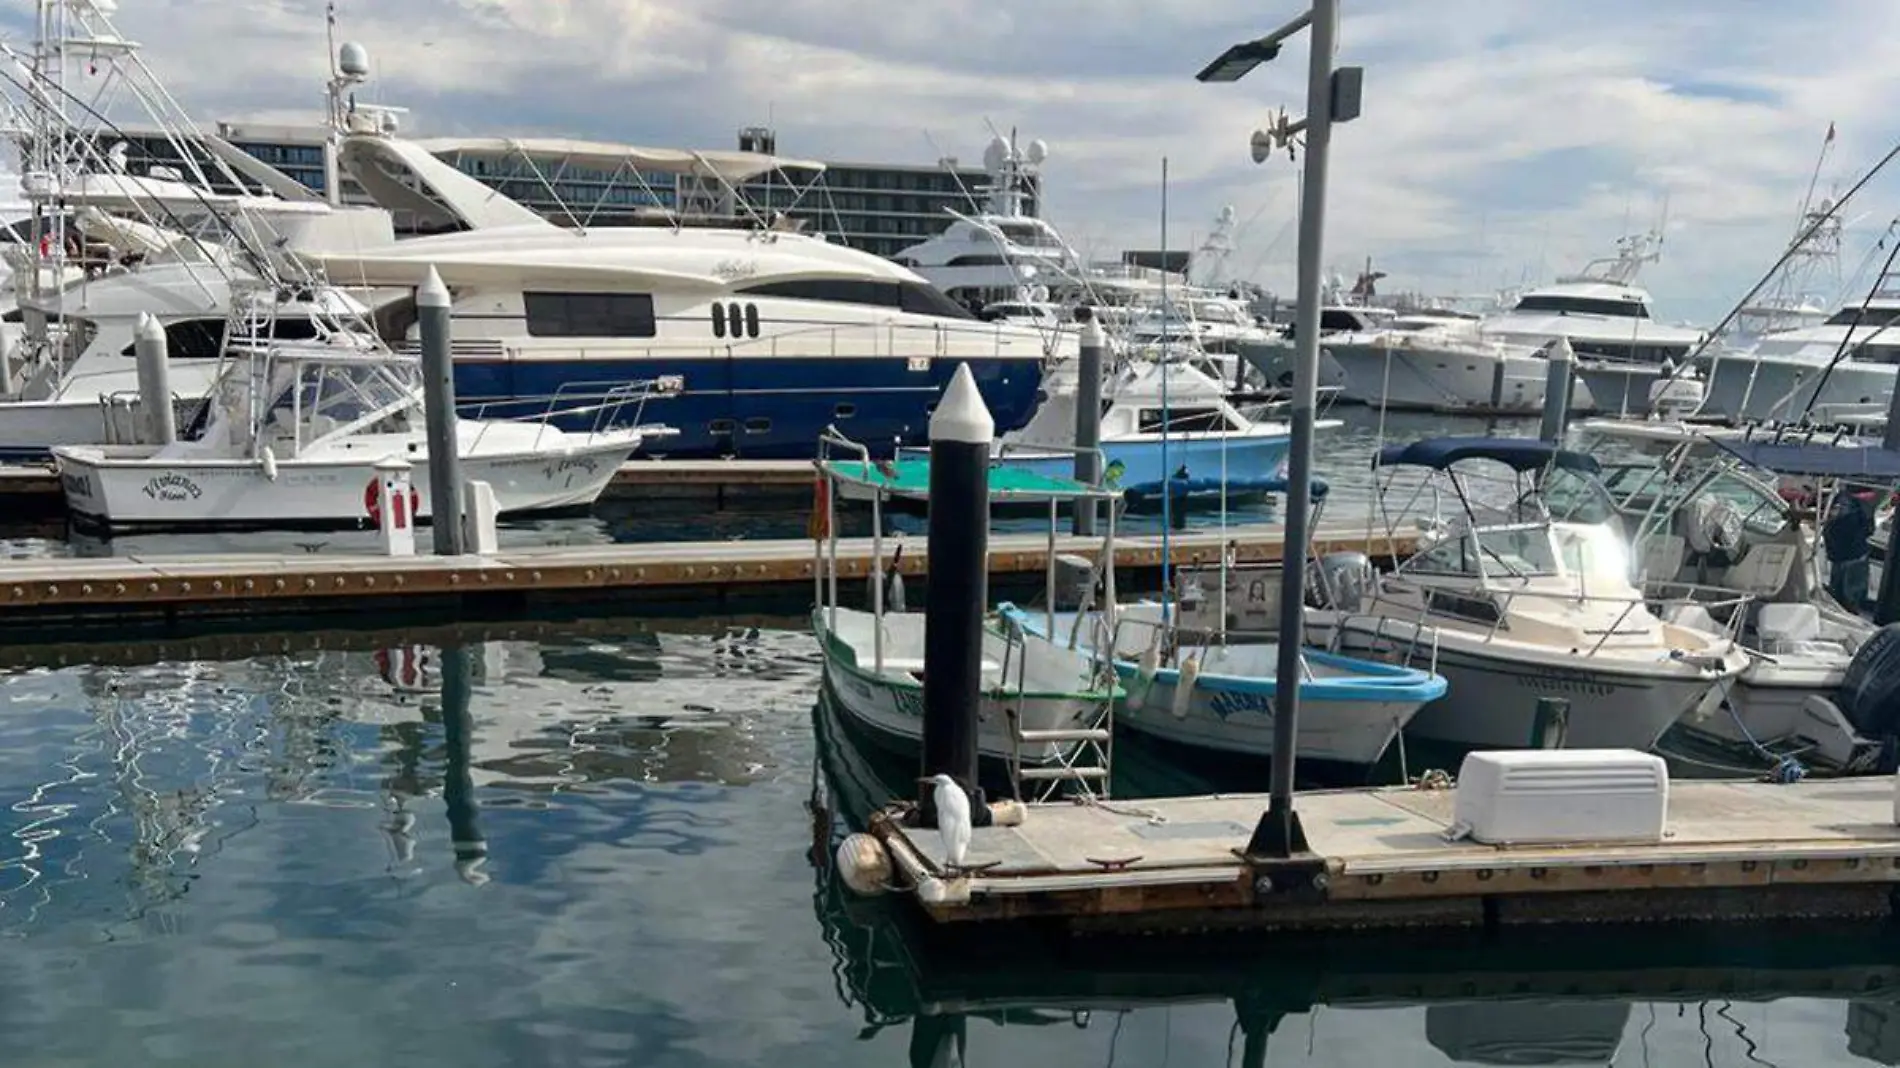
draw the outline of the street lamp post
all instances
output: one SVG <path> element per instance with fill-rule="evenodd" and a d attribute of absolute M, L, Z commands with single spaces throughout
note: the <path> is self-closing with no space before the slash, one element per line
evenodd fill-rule
<path fill-rule="evenodd" d="M 1279 54 L 1283 40 L 1305 28 L 1312 31 L 1305 119 L 1290 122 L 1282 112 L 1272 126 L 1253 135 L 1251 147 L 1255 162 L 1263 162 L 1276 147 L 1293 153 L 1295 136 L 1304 134 L 1304 176 L 1300 215 L 1294 370 L 1284 556 L 1270 801 L 1247 846 L 1248 857 L 1271 861 L 1297 860 L 1310 854 L 1293 799 L 1303 635 L 1303 603 L 1309 544 L 1314 427 L 1317 392 L 1324 206 L 1331 125 L 1358 117 L 1363 76 L 1362 67 L 1333 68 L 1338 22 L 1338 0 L 1314 0 L 1312 8 L 1268 36 L 1232 46 L 1196 76 L 1202 82 L 1233 82 Z M 1296 889 L 1263 875 L 1256 883 L 1261 890 Z"/>

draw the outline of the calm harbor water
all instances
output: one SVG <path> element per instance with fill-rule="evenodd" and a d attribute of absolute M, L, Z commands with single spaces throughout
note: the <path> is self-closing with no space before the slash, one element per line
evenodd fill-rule
<path fill-rule="evenodd" d="M 1893 1064 L 1900 1060 L 1900 942 L 1886 929 L 1762 928 L 1506 933 L 1498 937 L 1134 944 L 1097 939 L 1065 947 L 928 933 L 892 903 L 842 898 L 815 862 L 863 806 L 902 786 L 905 768 L 845 735 L 819 699 L 817 654 L 795 618 L 666 624 L 608 620 L 423 633 L 328 634 L 46 650 L 84 666 L 31 668 L 16 649 L 0 682 L 0 946 L 0 1017 L 19 1060 L 39 1064 L 869 1065 L 1462 1064 Z M 1168 765 L 1130 743 L 1117 748 L 1120 794 L 1235 784 L 1233 773 Z M 270 656 L 230 657 L 239 641 L 275 648 Z"/>

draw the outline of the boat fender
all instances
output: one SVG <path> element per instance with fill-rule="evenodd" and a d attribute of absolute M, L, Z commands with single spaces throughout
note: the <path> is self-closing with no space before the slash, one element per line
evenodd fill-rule
<path fill-rule="evenodd" d="M 1889 623 L 1877 631 L 1862 645 L 1845 671 L 1840 690 L 1839 707 L 1862 738 L 1879 739 L 1900 733 L 1900 623 Z"/>
<path fill-rule="evenodd" d="M 259 458 L 264 476 L 270 481 L 276 481 L 278 474 L 278 466 L 273 450 L 266 446 L 261 450 Z"/>
<path fill-rule="evenodd" d="M 1136 678 L 1136 692 L 1130 694 L 1130 698 L 1135 707 L 1145 707 L 1147 700 L 1160 666 L 1160 644 L 1158 640 L 1149 645 L 1144 651 L 1137 665 Z"/>
<path fill-rule="evenodd" d="M 875 896 L 883 894 L 889 886 L 892 878 L 892 862 L 882 843 L 874 836 L 864 833 L 849 834 L 839 845 L 835 855 L 836 868 L 846 887 L 860 896 Z"/>
<path fill-rule="evenodd" d="M 907 611 L 905 585 L 903 576 L 901 572 L 894 570 L 889 574 L 889 582 L 885 599 L 885 607 L 887 612 L 900 613 Z"/>
<path fill-rule="evenodd" d="M 1183 660 L 1179 670 L 1179 676 L 1172 699 L 1171 712 L 1176 719 L 1184 719 L 1190 710 L 1192 694 L 1197 681 L 1201 666 L 1199 656 L 1191 655 Z"/>

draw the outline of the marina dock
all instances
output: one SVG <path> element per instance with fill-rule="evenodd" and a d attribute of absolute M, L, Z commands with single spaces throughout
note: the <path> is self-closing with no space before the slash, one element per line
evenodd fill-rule
<path fill-rule="evenodd" d="M 934 830 L 906 829 L 892 810 L 874 817 L 871 827 L 895 860 L 898 884 L 916 883 L 925 914 L 945 924 L 1049 918 L 1083 930 L 1317 929 L 1567 922 L 1887 915 L 1900 874 L 1900 829 L 1894 818 L 1895 783 L 1886 777 L 1780 784 L 1681 780 L 1670 785 L 1668 832 L 1663 843 L 1501 847 L 1448 839 L 1454 790 L 1404 787 L 1299 794 L 1298 807 L 1313 855 L 1310 861 L 1250 863 L 1239 856 L 1268 801 L 1264 794 L 1030 805 L 1021 825 L 976 828 L 963 871 L 943 879 L 941 840 Z"/>
<path fill-rule="evenodd" d="M 446 609 L 462 620 L 512 618 L 539 604 L 621 606 L 642 601 L 690 598 L 701 611 L 772 596 L 809 597 L 814 565 L 814 542 L 802 539 L 538 547 L 459 557 L 275 553 L 34 560 L 0 565 L 0 629 L 23 631 L 52 621 L 173 624 L 191 616 Z M 1219 532 L 1173 533 L 1167 541 L 1175 564 L 1215 562 L 1225 542 L 1243 563 L 1273 563 L 1283 558 L 1284 534 L 1278 525 L 1252 525 Z M 1051 545 L 1045 535 L 997 534 L 990 538 L 990 572 L 1002 580 L 1014 576 L 1039 586 Z M 1409 551 L 1408 539 L 1335 526 L 1319 531 L 1314 543 L 1320 552 L 1355 550 L 1379 560 Z M 1117 538 L 1117 565 L 1137 581 L 1161 566 L 1163 539 L 1159 536 Z M 862 578 L 871 568 L 871 538 L 839 540 L 840 576 Z M 1095 558 L 1101 539 L 1061 536 L 1054 543 L 1056 554 Z M 906 552 L 898 568 L 908 576 L 927 576 L 925 553 Z M 899 539 L 886 538 L 886 554 L 895 551 Z"/>

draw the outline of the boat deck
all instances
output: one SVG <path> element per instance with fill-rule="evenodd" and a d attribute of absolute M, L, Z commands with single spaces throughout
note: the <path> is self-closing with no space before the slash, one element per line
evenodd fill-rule
<path fill-rule="evenodd" d="M 1303 864 L 1248 865 L 1240 856 L 1266 803 L 1265 794 L 1031 805 L 1021 826 L 977 828 L 965 860 L 969 870 L 920 895 L 927 913 L 939 921 L 1003 920 L 1039 916 L 1140 927 L 1310 927 L 1459 924 L 1574 919 L 1886 913 L 1900 873 L 1900 828 L 1894 821 L 1895 782 L 1879 778 L 1777 784 L 1693 781 L 1671 783 L 1667 837 L 1661 843 L 1502 847 L 1447 839 L 1455 791 L 1401 787 L 1300 794 L 1296 804 L 1313 856 Z M 941 875 L 942 846 L 935 831 L 908 829 L 887 815 L 874 821 L 874 831 L 888 843 L 903 875 L 913 881 Z"/>

